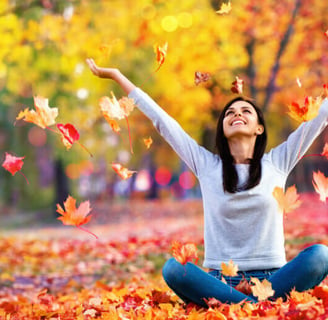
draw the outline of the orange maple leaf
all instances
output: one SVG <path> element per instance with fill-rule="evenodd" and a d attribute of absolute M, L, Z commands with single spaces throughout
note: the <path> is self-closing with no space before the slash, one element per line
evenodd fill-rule
<path fill-rule="evenodd" d="M 232 85 L 231 90 L 233 93 L 242 94 L 243 90 L 243 85 L 244 81 L 240 78 L 237 76 L 236 75 L 236 80 L 233 82 L 232 83 L 233 87 Z"/>
<path fill-rule="evenodd" d="M 49 126 L 55 124 L 55 119 L 58 115 L 58 109 L 56 108 L 50 108 L 48 104 L 48 99 L 44 98 L 40 96 L 35 96 L 34 99 L 34 105 L 36 110 L 30 110 L 27 108 L 19 113 L 15 120 L 18 120 L 23 119 L 24 121 L 33 123 L 39 126 L 44 129 Z"/>
<path fill-rule="evenodd" d="M 270 282 L 266 279 L 265 278 L 262 282 L 257 278 L 251 277 L 251 282 L 254 284 L 251 288 L 253 295 L 257 297 L 259 301 L 263 301 L 267 299 L 269 297 L 273 296 L 275 292 L 272 288 L 272 286 Z"/>
<path fill-rule="evenodd" d="M 323 150 L 321 154 L 321 155 L 326 157 L 328 160 L 328 143 L 325 143 Z"/>
<path fill-rule="evenodd" d="M 195 244 L 193 243 L 188 243 L 183 245 L 179 242 L 177 241 L 173 241 L 172 244 L 172 254 L 175 259 L 183 265 L 194 260 L 196 264 L 198 260 L 197 248 Z"/>
<path fill-rule="evenodd" d="M 222 2 L 222 4 L 219 10 L 216 11 L 216 13 L 221 14 L 226 14 L 230 12 L 232 8 L 231 2 L 229 1 L 228 3 L 224 2 Z"/>
<path fill-rule="evenodd" d="M 89 201 L 85 201 L 80 204 L 78 208 L 76 208 L 76 201 L 74 198 L 69 195 L 65 202 L 64 201 L 64 206 L 65 210 L 59 205 L 61 204 L 57 204 L 57 210 L 55 210 L 63 216 L 57 218 L 57 219 L 62 221 L 64 225 L 70 225 L 79 226 L 85 224 L 89 222 L 91 218 L 91 215 L 87 216 L 91 210 Z"/>
<path fill-rule="evenodd" d="M 116 118 L 120 120 L 128 116 L 134 108 L 134 100 L 127 97 L 124 97 L 119 100 L 118 101 L 113 92 L 111 92 L 112 98 L 110 98 L 107 96 L 102 97 L 99 102 L 100 107 L 103 114 L 105 116 L 110 119 L 112 119 Z"/>
<path fill-rule="evenodd" d="M 163 64 L 165 60 L 167 53 L 168 47 L 168 43 L 166 42 L 161 46 L 157 45 L 159 44 L 154 45 L 154 50 L 156 54 L 156 60 L 158 63 L 158 68 L 154 71 L 157 72 Z"/>
<path fill-rule="evenodd" d="M 144 143 L 145 144 L 147 149 L 149 149 L 153 142 L 152 138 L 150 136 L 149 138 L 145 138 L 143 139 Z"/>
<path fill-rule="evenodd" d="M 117 163 L 112 163 L 112 169 L 124 180 L 128 179 L 129 178 L 135 173 L 138 171 L 132 171 L 122 166 L 121 164 Z"/>
<path fill-rule="evenodd" d="M 315 190 L 320 196 L 320 201 L 326 202 L 326 198 L 328 197 L 328 177 L 324 177 L 326 176 L 320 171 L 316 172 L 313 172 L 313 180 L 312 182 Z"/>
<path fill-rule="evenodd" d="M 135 106 L 133 99 L 126 97 L 120 98 L 122 99 L 117 100 L 113 92 L 111 92 L 112 98 L 105 96 L 100 99 L 99 104 L 104 117 L 110 125 L 112 127 L 113 131 L 118 132 L 120 129 L 117 123 L 113 118 L 121 119 L 125 118 L 127 123 L 129 135 L 130 148 L 132 154 L 133 153 L 132 146 L 130 131 L 128 119 L 129 114 L 132 112 Z"/>
<path fill-rule="evenodd" d="M 288 115 L 292 118 L 300 122 L 308 121 L 316 117 L 318 113 L 322 100 L 320 96 L 315 99 L 310 96 L 306 96 L 305 99 L 304 104 L 305 105 L 301 106 L 296 102 L 292 102 L 292 103 L 288 105 L 289 110 Z"/>
<path fill-rule="evenodd" d="M 234 264 L 232 260 L 230 260 L 227 264 L 223 262 L 221 264 L 221 271 L 222 275 L 226 276 L 233 277 L 238 275 L 238 266 Z"/>
<path fill-rule="evenodd" d="M 281 187 L 275 187 L 272 194 L 277 201 L 278 203 L 279 209 L 281 213 L 288 213 L 294 210 L 300 206 L 301 204 L 301 200 L 299 200 L 299 196 L 296 189 L 295 185 L 294 185 L 290 187 L 289 187 L 285 193 Z"/>

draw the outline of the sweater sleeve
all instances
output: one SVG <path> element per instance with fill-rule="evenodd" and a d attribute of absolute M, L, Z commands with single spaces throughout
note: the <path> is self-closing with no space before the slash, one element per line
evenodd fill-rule
<path fill-rule="evenodd" d="M 129 98 L 133 98 L 139 110 L 145 114 L 150 119 L 157 130 L 170 145 L 182 160 L 183 160 L 196 176 L 201 175 L 201 168 L 206 167 L 206 162 L 210 153 L 213 157 L 214 155 L 201 146 L 185 132 L 175 119 L 170 116 L 148 95 L 139 88 L 136 88 L 129 94 Z"/>
<path fill-rule="evenodd" d="M 268 155 L 275 167 L 276 167 L 280 170 L 286 174 L 289 174 L 291 171 L 306 152 L 314 141 L 319 135 L 328 125 L 328 99 L 326 98 L 321 105 L 317 117 L 309 121 L 302 123 L 294 132 L 290 134 L 286 141 L 271 150 Z"/>

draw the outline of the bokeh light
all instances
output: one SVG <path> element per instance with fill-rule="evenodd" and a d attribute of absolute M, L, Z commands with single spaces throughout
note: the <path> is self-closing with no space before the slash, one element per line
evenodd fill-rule
<path fill-rule="evenodd" d="M 165 167 L 160 167 L 156 170 L 155 175 L 155 181 L 161 186 L 165 186 L 169 184 L 171 180 L 172 176 L 171 171 Z"/>
<path fill-rule="evenodd" d="M 144 169 L 139 171 L 136 177 L 135 184 L 135 189 L 138 191 L 146 191 L 150 189 L 151 185 L 152 178 L 148 170 L 147 170 Z"/>
<path fill-rule="evenodd" d="M 182 188 L 187 190 L 191 189 L 195 186 L 196 180 L 194 175 L 189 171 L 184 171 L 186 172 L 182 172 L 179 177 L 179 183 Z"/>
<path fill-rule="evenodd" d="M 66 175 L 71 179 L 79 179 L 82 174 L 86 176 L 91 174 L 92 173 L 94 169 L 93 164 L 91 161 L 86 160 L 79 163 L 72 163 L 67 165 L 65 171 Z"/>
<path fill-rule="evenodd" d="M 36 147 L 41 147 L 45 145 L 47 141 L 47 135 L 44 129 L 34 126 L 28 132 L 28 140 L 30 143 L 31 144 Z"/>
<path fill-rule="evenodd" d="M 192 26 L 193 20 L 192 15 L 190 13 L 186 12 L 183 12 L 178 15 L 178 23 L 180 27 L 184 28 L 188 28 Z"/>
<path fill-rule="evenodd" d="M 170 32 L 174 32 L 178 27 L 178 21 L 176 17 L 171 15 L 164 17 L 161 22 L 161 25 L 164 31 Z"/>

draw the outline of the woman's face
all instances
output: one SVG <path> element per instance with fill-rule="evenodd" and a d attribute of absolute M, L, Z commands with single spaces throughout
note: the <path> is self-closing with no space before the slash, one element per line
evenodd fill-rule
<path fill-rule="evenodd" d="M 249 103 L 245 101 L 235 101 L 225 112 L 223 122 L 223 130 L 224 134 L 227 139 L 245 136 L 255 136 L 263 133 L 264 128 L 258 121 L 258 117 L 255 108 Z"/>

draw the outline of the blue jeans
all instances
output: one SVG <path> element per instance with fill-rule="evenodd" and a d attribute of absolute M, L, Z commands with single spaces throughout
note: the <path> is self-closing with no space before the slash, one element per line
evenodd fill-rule
<path fill-rule="evenodd" d="M 284 298 L 294 289 L 300 292 L 313 288 L 324 280 L 328 273 L 328 247 L 321 244 L 317 244 L 307 248 L 301 252 L 292 260 L 279 269 L 261 270 L 254 271 L 240 272 L 237 277 L 226 278 L 226 283 L 222 282 L 220 271 L 216 270 L 206 272 L 194 264 L 190 263 L 183 265 L 172 258 L 165 263 L 162 271 L 164 279 L 170 288 L 183 300 L 187 303 L 192 302 L 201 306 L 208 307 L 204 300 L 213 297 L 224 303 L 237 303 L 242 301 L 257 302 L 257 298 L 251 295 L 247 295 L 233 288 L 236 285 L 243 279 L 249 280 L 250 277 L 256 277 L 261 280 L 266 279 L 271 282 L 273 290 L 275 291 L 273 298 L 283 297 Z"/>

